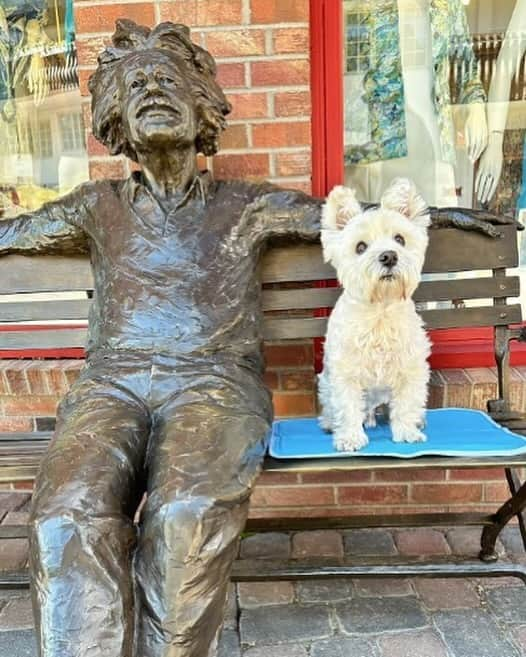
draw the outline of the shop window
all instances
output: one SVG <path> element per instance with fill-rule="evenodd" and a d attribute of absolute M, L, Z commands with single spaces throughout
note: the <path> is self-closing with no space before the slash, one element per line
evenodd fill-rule
<path fill-rule="evenodd" d="M 53 155 L 53 143 L 52 138 L 51 123 L 49 119 L 43 119 L 38 122 L 38 128 L 36 136 L 36 145 L 35 154 L 40 158 L 51 158 Z"/>
<path fill-rule="evenodd" d="M 377 2 L 358 0 L 313 0 L 311 4 L 314 128 L 313 133 L 314 189 L 323 196 L 334 185 L 344 182 L 355 189 L 361 201 L 377 202 L 392 178 L 403 175 L 414 180 L 430 206 L 485 209 L 498 214 L 509 214 L 526 223 L 526 0 L 449 0 L 443 3 L 426 0 L 397 0 Z M 465 354 L 460 343 L 470 334 L 464 330 L 464 337 L 452 333 L 458 366 L 492 364 L 488 339 L 488 355 L 475 361 L 467 354 L 473 350 L 466 340 Z M 518 234 L 523 313 L 526 317 L 526 238 Z M 438 348 L 449 339 L 447 332 L 433 337 Z"/>
<path fill-rule="evenodd" d="M 67 192 L 89 177 L 77 68 L 73 14 L 73 0 L 2 0 L 0 7 L 0 218 L 13 216 L 38 207 L 43 203 Z"/>
<path fill-rule="evenodd" d="M 82 123 L 81 115 L 78 113 L 68 113 L 60 116 L 59 119 L 60 132 L 62 141 L 62 148 L 64 152 L 75 152 L 84 150 L 85 146 L 84 137 L 84 129 Z"/>

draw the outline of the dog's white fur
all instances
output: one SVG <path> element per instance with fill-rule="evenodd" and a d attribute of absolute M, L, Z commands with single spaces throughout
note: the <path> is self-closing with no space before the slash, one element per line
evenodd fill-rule
<path fill-rule="evenodd" d="M 368 441 L 363 425 L 374 426 L 376 406 L 388 402 L 393 439 L 397 442 L 413 442 L 426 440 L 422 432 L 429 375 L 428 357 L 430 344 L 411 297 L 419 282 L 428 240 L 427 229 L 431 221 L 426 204 L 417 192 L 413 183 L 406 179 L 396 179 L 384 193 L 379 208 L 363 211 L 352 190 L 341 186 L 335 187 L 329 195 L 323 209 L 321 238 L 325 260 L 333 265 L 344 289 L 329 319 L 325 346 L 323 370 L 318 379 L 318 392 L 322 411 L 319 424 L 326 430 L 332 431 L 336 450 L 353 451 L 364 447 Z M 386 252 L 395 251 L 398 262 L 391 269 L 380 262 L 379 257 Z M 357 253 L 357 245 L 362 242 L 368 247 L 361 253 Z"/>

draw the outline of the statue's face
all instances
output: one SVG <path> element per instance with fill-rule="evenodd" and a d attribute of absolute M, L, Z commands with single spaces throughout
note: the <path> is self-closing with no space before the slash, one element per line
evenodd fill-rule
<path fill-rule="evenodd" d="M 195 142 L 197 127 L 195 104 L 189 85 L 176 61 L 161 54 L 155 54 L 149 53 L 133 59 L 128 66 L 123 67 L 119 80 L 120 94 L 123 110 L 122 115 L 124 128 L 131 145 L 138 150 L 144 150 L 174 148 L 187 148 Z"/>

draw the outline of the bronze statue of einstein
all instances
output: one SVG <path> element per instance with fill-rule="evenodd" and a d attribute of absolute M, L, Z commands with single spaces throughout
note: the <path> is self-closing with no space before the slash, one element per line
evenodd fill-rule
<path fill-rule="evenodd" d="M 196 153 L 215 154 L 230 106 L 215 79 L 215 64 L 209 53 L 192 43 L 186 26 L 164 23 L 151 30 L 122 19 L 91 80 L 94 135 L 114 154 L 123 153 L 141 166 L 129 179 L 92 181 L 36 212 L 0 223 L 1 253 L 90 253 L 95 283 L 85 370 L 59 407 L 55 436 L 43 461 L 35 486 L 30 531 L 30 560 L 38 642 L 41 657 L 211 657 L 215 655 L 231 567 L 248 511 L 250 495 L 263 458 L 272 417 L 271 397 L 262 382 L 260 285 L 257 274 L 259 255 L 276 235 L 316 240 L 319 230 L 320 201 L 264 183 L 216 182 L 196 168 Z M 436 225 L 455 223 L 494 234 L 497 229 L 477 216 L 434 211 Z M 144 491 L 148 495 L 137 529 L 132 521 Z"/>

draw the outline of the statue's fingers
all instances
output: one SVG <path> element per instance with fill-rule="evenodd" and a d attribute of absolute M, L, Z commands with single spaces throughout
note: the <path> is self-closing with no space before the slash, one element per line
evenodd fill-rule
<path fill-rule="evenodd" d="M 474 224 L 473 229 L 481 232 L 484 234 L 489 236 L 493 238 L 499 237 L 501 234 L 497 227 L 496 227 L 490 223 L 476 219 L 474 219 L 473 222 Z"/>

